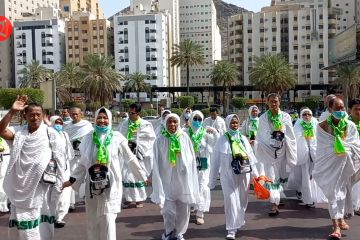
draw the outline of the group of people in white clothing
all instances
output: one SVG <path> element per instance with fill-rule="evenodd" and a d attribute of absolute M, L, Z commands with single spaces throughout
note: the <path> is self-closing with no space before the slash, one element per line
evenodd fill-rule
<path fill-rule="evenodd" d="M 226 239 L 235 239 L 237 231 L 245 224 L 245 214 L 248 204 L 249 186 L 252 180 L 266 179 L 263 186 L 269 194 L 270 209 L 269 216 L 277 217 L 285 189 L 293 189 L 307 207 L 312 208 L 314 204 L 327 202 L 334 230 L 328 235 L 334 239 L 341 239 L 341 230 L 350 229 L 345 220 L 346 215 L 360 214 L 360 155 L 360 99 L 350 102 L 350 115 L 348 116 L 341 98 L 330 94 L 326 100 L 327 116 L 319 122 L 314 118 L 310 109 L 305 107 L 301 109 L 299 118 L 293 127 L 290 115 L 280 109 L 281 97 L 277 94 L 269 94 L 267 99 L 268 110 L 259 117 L 259 108 L 254 105 L 249 108 L 249 115 L 244 121 L 236 114 L 229 114 L 225 120 L 219 116 L 216 108 L 210 108 L 210 117 L 205 118 L 202 112 L 188 108 L 179 116 L 169 110 L 162 110 L 155 130 L 152 124 L 140 117 L 141 104 L 129 105 L 128 116 L 115 130 L 112 123 L 112 113 L 103 106 L 95 112 L 94 124 L 82 119 L 82 113 L 80 108 L 64 109 L 63 116 L 53 116 L 47 120 L 40 105 L 28 102 L 27 96 L 19 96 L 8 113 L 0 122 L 0 135 L 8 144 L 0 142 L 0 154 L 11 152 L 5 169 L 1 164 L 0 179 L 0 211 L 7 211 L 7 201 L 11 202 L 11 213 L 9 221 L 9 239 L 53 240 L 54 227 L 65 227 L 64 217 L 77 201 L 85 200 L 86 213 L 87 239 L 97 240 L 101 239 L 116 240 L 116 218 L 121 209 L 131 207 L 142 208 L 148 197 L 159 206 L 164 223 L 163 240 L 183 240 L 188 227 L 191 211 L 195 212 L 197 225 L 205 224 L 205 213 L 210 211 L 211 201 L 211 190 L 215 187 L 219 176 L 224 198 L 224 206 L 226 229 Z M 27 125 L 10 127 L 11 120 L 19 111 L 24 111 Z"/>

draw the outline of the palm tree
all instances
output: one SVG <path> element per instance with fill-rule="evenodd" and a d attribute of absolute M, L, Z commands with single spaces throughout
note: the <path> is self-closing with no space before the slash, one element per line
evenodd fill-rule
<path fill-rule="evenodd" d="M 39 61 L 33 60 L 32 62 L 26 65 L 25 66 L 19 73 L 19 74 L 23 76 L 20 78 L 20 87 L 23 88 L 30 88 L 28 87 L 34 88 L 38 88 L 40 87 L 40 83 L 45 81 L 48 79 L 50 71 L 42 65 L 41 65 Z"/>
<path fill-rule="evenodd" d="M 294 73 L 290 65 L 286 59 L 282 56 L 278 54 L 266 54 L 259 57 L 255 57 L 255 66 L 251 69 L 250 74 L 250 81 L 257 89 L 266 93 L 279 93 L 280 95 L 290 89 L 294 88 L 296 82 L 296 78 Z"/>
<path fill-rule="evenodd" d="M 170 59 L 172 66 L 185 67 L 186 67 L 187 79 L 187 95 L 189 95 L 189 86 L 190 70 L 190 66 L 202 65 L 205 63 L 205 59 L 203 55 L 204 54 L 202 46 L 196 43 L 191 41 L 190 39 L 187 39 L 182 42 L 179 45 L 175 44 L 175 47 L 173 55 Z"/>
<path fill-rule="evenodd" d="M 94 102 L 99 101 L 103 105 L 113 99 L 113 93 L 122 89 L 120 80 L 123 80 L 123 76 L 114 68 L 114 58 L 98 54 L 94 55 L 87 55 L 84 60 L 86 66 L 83 66 L 84 78 L 82 85 L 82 89 L 90 96 L 90 101 Z"/>
<path fill-rule="evenodd" d="M 346 107 L 347 107 L 349 99 L 355 99 L 358 95 L 359 91 L 360 77 L 360 70 L 359 65 L 355 64 L 350 64 L 344 63 L 346 64 L 342 64 L 337 67 L 337 73 L 338 77 L 335 83 L 341 87 L 344 98 L 344 102 Z"/>
<path fill-rule="evenodd" d="M 148 75 L 145 75 L 139 72 L 136 72 L 132 74 L 127 76 L 127 81 L 125 84 L 125 90 L 128 91 L 136 92 L 137 94 L 137 100 L 139 104 L 140 102 L 140 92 L 150 92 L 152 86 L 144 81 L 148 78 Z"/>
<path fill-rule="evenodd" d="M 71 101 L 71 94 L 73 91 L 73 89 L 80 89 L 83 83 L 83 78 L 84 74 L 80 66 L 79 66 L 74 63 L 71 62 L 64 64 L 59 72 L 58 72 L 56 80 L 57 86 L 57 91 L 58 95 L 62 102 Z"/>
<path fill-rule="evenodd" d="M 211 77 L 212 83 L 215 85 L 222 85 L 223 87 L 223 100 L 222 98 L 224 113 L 225 115 L 227 112 L 226 105 L 226 91 L 236 82 L 239 75 L 238 69 L 236 65 L 228 61 L 224 60 L 220 61 L 218 61 L 214 67 L 209 77 Z"/>

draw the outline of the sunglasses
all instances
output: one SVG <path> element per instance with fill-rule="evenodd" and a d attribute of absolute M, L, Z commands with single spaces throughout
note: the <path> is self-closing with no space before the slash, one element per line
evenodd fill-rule
<path fill-rule="evenodd" d="M 193 118 L 193 121 L 200 121 L 201 123 L 202 119 L 200 118 L 195 118 L 197 117 Z"/>

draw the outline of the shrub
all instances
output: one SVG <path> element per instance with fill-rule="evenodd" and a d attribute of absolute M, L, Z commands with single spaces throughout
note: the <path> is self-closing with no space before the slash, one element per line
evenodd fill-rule
<path fill-rule="evenodd" d="M 88 105 L 88 109 L 89 109 L 93 112 L 94 112 L 101 107 L 101 103 L 99 102 L 93 102 L 89 104 Z"/>
<path fill-rule="evenodd" d="M 205 119 L 206 118 L 210 116 L 210 108 L 204 108 L 206 109 L 202 109 L 201 111 L 203 114 Z"/>
<path fill-rule="evenodd" d="M 123 99 L 121 102 L 122 105 L 124 109 L 124 111 L 127 111 L 128 107 L 132 104 L 136 103 L 137 102 L 133 99 Z"/>
<path fill-rule="evenodd" d="M 44 93 L 43 91 L 39 89 L 25 88 L 1 88 L 0 91 L 0 105 L 6 109 L 10 109 L 11 108 L 13 103 L 16 99 L 18 95 L 27 95 L 29 99 L 28 101 L 29 103 L 33 102 L 42 105 L 44 101 Z"/>
<path fill-rule="evenodd" d="M 145 110 L 148 116 L 157 116 L 157 111 L 154 109 L 147 109 Z"/>
<path fill-rule="evenodd" d="M 176 114 L 180 116 L 182 115 L 184 109 L 180 108 L 171 108 L 170 110 L 171 112 Z"/>
<path fill-rule="evenodd" d="M 246 100 L 244 98 L 240 97 L 234 97 L 233 99 L 232 97 L 232 102 L 231 102 L 234 107 L 238 109 L 239 109 L 243 108 L 246 104 Z"/>
<path fill-rule="evenodd" d="M 190 108 L 194 105 L 195 101 L 193 96 L 181 96 L 179 97 L 178 98 L 178 103 L 179 101 L 180 108 L 185 108 L 190 107 Z"/>

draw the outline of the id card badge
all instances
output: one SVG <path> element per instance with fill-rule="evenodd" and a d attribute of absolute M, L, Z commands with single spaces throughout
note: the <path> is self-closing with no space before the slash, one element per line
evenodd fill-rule
<path fill-rule="evenodd" d="M 208 159 L 205 157 L 200 157 L 200 159 L 201 169 L 199 170 L 207 170 L 208 168 Z"/>

